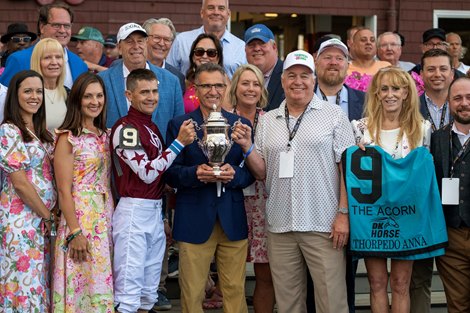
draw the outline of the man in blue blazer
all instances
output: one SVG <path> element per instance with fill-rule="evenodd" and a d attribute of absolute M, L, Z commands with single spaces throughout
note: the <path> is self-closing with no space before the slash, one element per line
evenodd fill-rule
<path fill-rule="evenodd" d="M 181 90 L 178 79 L 174 75 L 163 69 L 155 66 L 146 61 L 147 44 L 146 46 L 147 34 L 141 26 L 135 23 L 129 23 L 122 26 L 117 35 L 119 49 L 122 56 L 122 60 L 116 60 L 111 68 L 98 74 L 103 78 L 105 84 L 107 97 L 107 127 L 112 127 L 117 120 L 122 117 L 127 115 L 129 107 L 129 103 L 124 95 L 126 78 L 131 71 L 138 68 L 146 68 L 152 70 L 156 75 L 159 82 L 159 97 L 158 106 L 152 116 L 152 120 L 156 123 L 161 133 L 165 134 L 169 120 L 184 113 L 183 99 Z"/>
<path fill-rule="evenodd" d="M 197 140 L 183 149 L 166 173 L 167 183 L 172 187 L 177 189 L 173 236 L 179 243 L 179 280 L 181 291 L 182 313 L 203 313 L 202 306 L 205 285 L 207 280 L 211 259 L 215 255 L 218 268 L 221 289 L 224 296 L 224 312 L 247 312 L 244 288 L 246 254 L 247 256 L 247 225 L 243 189 L 253 183 L 254 179 L 246 167 L 242 167 L 243 154 L 239 145 L 234 143 L 222 166 L 220 175 L 216 176 L 206 157 L 196 142 L 203 139 L 203 132 L 201 128 L 197 132 Z M 200 100 L 200 107 L 191 113 L 178 117 L 170 121 L 167 134 L 167 142 L 171 142 L 177 136 L 180 125 L 189 118 L 201 126 L 213 110 L 214 105 L 231 126 L 241 117 L 221 110 L 221 106 L 226 89 L 224 69 L 217 64 L 207 63 L 197 69 L 195 77 L 197 95 Z M 221 196 L 217 196 L 216 182 L 221 182 L 223 186 Z M 247 119 L 241 118 L 243 123 L 249 123 Z M 227 132 L 230 139 L 231 130 Z"/>
<path fill-rule="evenodd" d="M 281 78 L 283 67 L 283 62 L 278 57 L 278 50 L 274 35 L 270 29 L 263 24 L 256 24 L 247 29 L 244 35 L 246 56 L 248 63 L 257 66 L 263 74 L 265 78 L 265 86 L 268 91 L 268 106 L 263 110 L 268 111 L 278 108 L 283 100 L 285 99 L 284 90 L 281 84 Z"/>
<path fill-rule="evenodd" d="M 40 38 L 52 38 L 58 40 L 63 47 L 66 57 L 65 63 L 66 75 L 64 86 L 71 88 L 75 79 L 81 74 L 89 69 L 86 64 L 75 54 L 66 48 L 71 38 L 71 28 L 73 20 L 73 13 L 68 5 L 61 3 L 55 3 L 42 6 L 39 12 L 38 27 Z M 0 83 L 6 86 L 8 86 L 13 76 L 20 71 L 30 69 L 30 60 L 35 45 L 24 50 L 18 51 L 9 56 L 4 71 L 0 77 Z"/>

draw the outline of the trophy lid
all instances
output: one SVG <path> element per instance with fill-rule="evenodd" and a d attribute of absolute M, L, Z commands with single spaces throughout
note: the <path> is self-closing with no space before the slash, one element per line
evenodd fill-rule
<path fill-rule="evenodd" d="M 222 113 L 217 111 L 217 107 L 216 104 L 213 104 L 213 112 L 210 112 L 209 117 L 208 115 L 206 126 L 227 126 L 226 120 L 223 116 Z"/>

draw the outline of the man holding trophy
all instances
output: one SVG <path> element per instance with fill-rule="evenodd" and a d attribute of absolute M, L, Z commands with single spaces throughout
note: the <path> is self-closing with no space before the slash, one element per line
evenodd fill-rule
<path fill-rule="evenodd" d="M 179 282 L 181 290 L 182 313 L 203 313 L 202 305 L 211 259 L 215 255 L 218 268 L 221 289 L 224 297 L 223 304 L 224 312 L 233 313 L 247 313 L 245 297 L 245 266 L 247 251 L 247 224 L 244 203 L 243 189 L 254 182 L 254 178 L 243 164 L 243 160 L 249 153 L 243 153 L 239 145 L 231 142 L 231 127 L 240 119 L 243 124 L 250 124 L 249 121 L 221 109 L 226 89 L 224 69 L 216 64 L 202 64 L 196 71 L 195 76 L 196 94 L 200 101 L 200 107 L 191 113 L 177 117 L 170 121 L 167 132 L 167 142 L 173 142 L 181 125 L 188 119 L 192 119 L 197 128 L 195 141 L 183 149 L 166 173 L 167 183 L 177 189 L 173 236 L 179 243 Z"/>

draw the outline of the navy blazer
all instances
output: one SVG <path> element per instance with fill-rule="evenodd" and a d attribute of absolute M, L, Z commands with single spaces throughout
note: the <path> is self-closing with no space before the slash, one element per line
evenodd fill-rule
<path fill-rule="evenodd" d="M 35 44 L 26 49 L 18 51 L 12 54 L 8 57 L 6 65 L 4 71 L 0 76 L 0 83 L 8 87 L 11 80 L 15 74 L 23 70 L 29 70 L 31 67 L 31 57 Z M 88 67 L 81 58 L 69 50 L 67 49 L 68 62 L 71 70 L 72 80 L 75 81 L 78 76 L 83 73 L 88 71 Z"/>
<path fill-rule="evenodd" d="M 186 88 L 185 81 L 185 77 L 180 71 L 170 64 L 169 63 L 165 63 L 165 68 L 164 68 L 177 77 L 180 83 L 180 84 L 183 96 Z"/>
<path fill-rule="evenodd" d="M 358 120 L 362 118 L 364 103 L 365 105 L 365 93 L 361 91 L 351 88 L 344 84 L 343 86 L 345 87 L 348 93 L 348 117 L 349 121 L 356 120 Z M 314 88 L 315 94 L 318 88 L 318 84 L 317 83 Z"/>
<path fill-rule="evenodd" d="M 170 120 L 175 117 L 184 114 L 184 109 L 182 93 L 177 77 L 166 70 L 155 66 L 147 62 L 150 68 L 156 75 L 159 82 L 159 97 L 158 106 L 152 116 L 152 120 L 158 127 L 162 135 L 166 133 L 167 125 Z M 98 75 L 102 77 L 105 84 L 107 100 L 107 117 L 106 126 L 111 129 L 118 119 L 128 114 L 128 106 L 125 94 L 124 78 L 123 73 L 123 61 L 120 59 L 114 61 L 112 66 Z"/>
<path fill-rule="evenodd" d="M 426 106 L 427 106 L 425 97 L 425 93 L 424 93 L 419 97 L 420 101 L 420 111 L 422 115 L 425 119 L 428 119 L 428 114 Z"/>
<path fill-rule="evenodd" d="M 427 105 L 425 97 L 425 93 L 424 93 L 419 97 L 420 101 L 420 112 L 422 115 L 424 119 L 429 120 Z M 449 116 L 449 121 L 451 122 L 453 121 L 453 117 L 451 113 Z M 449 107 L 446 109 L 449 110 Z M 439 126 L 438 124 L 437 126 Z"/>
<path fill-rule="evenodd" d="M 281 82 L 281 77 L 283 69 L 283 62 L 280 60 L 278 60 L 274 68 L 272 73 L 267 87 L 268 93 L 268 106 L 263 110 L 268 111 L 275 109 L 277 109 L 285 98 L 285 94 Z"/>
<path fill-rule="evenodd" d="M 346 88 L 348 92 L 348 118 L 350 121 L 354 120 L 358 120 L 362 118 L 364 103 L 365 105 L 365 93 L 361 91 L 351 88 L 346 85 L 344 85 Z"/>
<path fill-rule="evenodd" d="M 207 164 L 208 160 L 196 142 L 187 145 L 177 157 L 170 168 L 166 172 L 166 182 L 172 187 L 177 189 L 173 233 L 174 240 L 197 244 L 206 242 L 210 236 L 218 219 L 228 239 L 232 241 L 247 239 L 247 222 L 244 201 L 243 189 L 253 183 L 255 180 L 246 166 L 240 167 L 243 157 L 241 147 L 234 143 L 229 153 L 225 159 L 226 163 L 231 164 L 235 171 L 234 179 L 229 183 L 225 185 L 225 192 L 217 198 L 216 183 L 203 183 L 198 179 L 196 174 L 197 166 L 201 164 Z M 167 134 L 167 143 L 171 143 L 177 136 L 181 125 L 186 119 L 191 119 L 201 125 L 203 124 L 203 116 L 200 107 L 193 112 L 177 117 L 169 122 Z M 226 111 L 222 110 L 223 116 L 227 119 L 229 124 L 233 125 L 240 117 Z M 204 131 L 197 129 L 197 137 L 202 139 Z M 241 118 L 244 124 L 251 124 L 248 120 Z"/>

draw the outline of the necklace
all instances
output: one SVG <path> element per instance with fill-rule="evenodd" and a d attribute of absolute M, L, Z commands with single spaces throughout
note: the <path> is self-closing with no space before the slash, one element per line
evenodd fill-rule
<path fill-rule="evenodd" d="M 50 89 L 45 89 L 45 93 L 47 98 L 52 105 L 53 103 L 54 105 L 56 96 L 57 92 L 57 89 L 49 90 Z M 51 96 L 52 93 L 52 98 Z"/>

